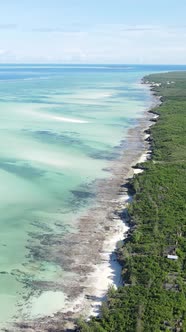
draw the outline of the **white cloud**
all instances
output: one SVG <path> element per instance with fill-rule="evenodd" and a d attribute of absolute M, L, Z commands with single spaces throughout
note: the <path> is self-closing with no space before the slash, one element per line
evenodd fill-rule
<path fill-rule="evenodd" d="M 68 26 L 63 26 L 56 28 L 43 27 L 31 30 L 29 37 L 25 32 L 25 39 L 20 39 L 13 42 L 11 52 L 6 53 L 2 46 L 2 55 L 0 49 L 0 57 L 1 61 L 4 53 L 3 61 L 8 61 L 31 62 L 47 62 L 92 63 L 170 63 L 186 63 L 186 26 L 136 25 L 114 24 L 101 24 L 93 26 L 81 27 L 81 32 L 77 24 L 68 29 Z"/>
<path fill-rule="evenodd" d="M 6 50 L 2 49 L 0 49 L 0 56 L 6 54 L 8 52 Z"/>
<path fill-rule="evenodd" d="M 0 24 L 0 30 L 11 30 L 17 28 L 17 24 L 15 24 L 9 23 L 11 24 Z"/>
<path fill-rule="evenodd" d="M 5 49 L 0 49 L 0 57 L 9 56 L 11 55 L 10 51 Z"/>

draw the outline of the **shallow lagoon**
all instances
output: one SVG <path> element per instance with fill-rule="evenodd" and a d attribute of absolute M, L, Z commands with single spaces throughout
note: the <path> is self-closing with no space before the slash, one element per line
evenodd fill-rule
<path fill-rule="evenodd" d="M 33 258 L 31 249 L 40 245 L 40 235 L 43 231 L 64 236 L 67 232 L 76 231 L 76 219 L 92 204 L 94 197 L 94 180 L 108 177 L 110 173 L 105 170 L 110 165 L 110 161 L 118 157 L 118 151 L 115 147 L 119 145 L 121 140 L 127 137 L 128 130 L 136 125 L 138 118 L 142 117 L 144 111 L 150 104 L 150 96 L 148 90 L 138 83 L 145 73 L 144 68 L 110 66 L 105 67 L 61 66 L 6 66 L 0 65 L 0 217 L 0 322 L 5 323 L 21 317 L 23 313 L 31 317 L 50 314 L 62 308 L 65 304 L 65 293 L 48 291 L 41 294 L 33 292 L 32 281 L 41 281 L 52 282 L 68 277 L 68 273 L 53 262 L 47 262 L 47 257 Z"/>

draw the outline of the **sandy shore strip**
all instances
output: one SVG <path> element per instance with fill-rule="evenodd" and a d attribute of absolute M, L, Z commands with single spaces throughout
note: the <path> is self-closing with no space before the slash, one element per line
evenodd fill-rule
<path fill-rule="evenodd" d="M 123 218 L 120 218 L 119 216 L 123 210 L 127 209 L 128 204 L 133 199 L 128 194 L 125 190 L 123 193 L 119 192 L 119 197 L 115 200 L 116 206 L 112 219 L 114 223 L 112 230 L 112 234 L 109 234 L 105 241 L 104 240 L 102 251 L 100 255 L 101 257 L 101 262 L 95 266 L 95 268 L 93 272 L 89 274 L 85 283 L 86 287 L 86 294 L 79 299 L 79 302 L 76 302 L 75 307 L 71 307 L 72 310 L 75 311 L 81 307 L 81 314 L 84 314 L 85 317 L 95 316 L 99 315 L 101 305 L 104 300 L 106 300 L 106 295 L 108 290 L 110 286 L 114 286 L 116 288 L 123 285 L 123 282 L 121 276 L 122 266 L 118 263 L 115 251 L 118 246 L 119 242 L 123 243 L 127 235 L 130 228 L 127 224 L 127 218 L 124 213 Z M 151 136 L 144 133 L 143 138 L 144 142 L 143 151 L 139 157 L 130 165 L 131 169 L 128 174 L 129 178 L 133 177 L 135 174 L 142 173 L 144 170 L 135 166 L 146 161 L 151 158 L 151 154 L 150 143 L 146 140 Z M 155 119 L 159 116 L 154 115 L 150 117 L 148 127 L 143 130 L 149 129 L 152 124 L 151 119 Z M 87 300 L 91 301 L 91 305 L 87 305 Z"/>
<path fill-rule="evenodd" d="M 95 186 L 97 199 L 93 207 L 88 210 L 86 215 L 80 218 L 78 225 L 78 233 L 74 234 L 69 234 L 66 238 L 48 236 L 46 242 L 44 235 L 41 238 L 42 246 L 36 248 L 36 254 L 31 247 L 33 257 L 35 255 L 42 257 L 45 252 L 47 261 L 51 261 L 61 265 L 63 269 L 69 272 L 69 276 L 68 280 L 62 280 L 55 283 L 39 285 L 43 287 L 43 292 L 58 292 L 63 291 L 65 294 L 65 306 L 63 310 L 52 315 L 17 323 L 13 330 L 6 330 L 13 332 L 24 331 L 30 332 L 35 331 L 39 332 L 50 331 L 55 331 L 60 327 L 61 331 L 67 331 L 67 329 L 73 329 L 75 319 L 82 315 L 87 318 L 91 315 L 99 315 L 101 302 L 105 299 L 109 286 L 113 285 L 116 287 L 122 283 L 121 276 L 121 267 L 117 261 L 114 251 L 116 249 L 118 241 L 123 241 L 128 231 L 127 220 L 124 213 L 131 198 L 128 195 L 127 183 L 129 179 L 142 170 L 134 167 L 137 163 L 141 163 L 151 156 L 150 143 L 147 138 L 145 131 L 153 124 L 154 115 L 146 111 L 136 127 L 129 130 L 127 138 L 117 148 L 120 152 L 120 158 L 113 162 L 109 170 L 110 174 L 109 178 L 97 181 Z M 159 100 L 155 102 L 158 104 Z"/>

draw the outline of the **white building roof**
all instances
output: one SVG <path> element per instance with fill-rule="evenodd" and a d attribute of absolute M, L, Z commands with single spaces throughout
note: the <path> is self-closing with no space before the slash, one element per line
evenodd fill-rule
<path fill-rule="evenodd" d="M 178 256 L 176 255 L 168 255 L 167 257 L 168 259 L 177 260 L 178 258 Z"/>

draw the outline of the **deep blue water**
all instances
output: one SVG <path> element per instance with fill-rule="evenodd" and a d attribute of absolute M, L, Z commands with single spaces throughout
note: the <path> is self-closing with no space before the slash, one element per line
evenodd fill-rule
<path fill-rule="evenodd" d="M 95 75 L 98 71 L 105 74 L 109 72 L 119 72 L 123 71 L 129 73 L 136 73 L 140 72 L 149 73 L 167 71 L 177 71 L 186 70 L 186 65 L 135 65 L 131 64 L 127 65 L 106 65 L 102 64 L 96 65 L 72 65 L 50 64 L 28 64 L 30 65 L 22 64 L 0 64 L 0 80 L 8 80 L 36 78 L 40 77 L 45 78 L 49 76 L 60 76 L 64 74 L 85 73 L 89 72 Z"/>

